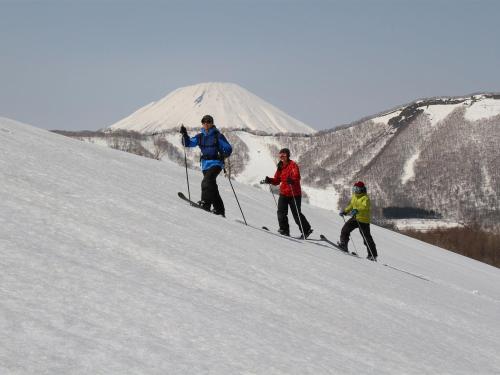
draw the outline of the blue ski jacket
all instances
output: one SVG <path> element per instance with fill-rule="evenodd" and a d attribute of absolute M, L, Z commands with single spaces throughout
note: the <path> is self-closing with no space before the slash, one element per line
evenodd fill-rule
<path fill-rule="evenodd" d="M 185 147 L 194 147 L 198 146 L 200 148 L 201 152 L 200 162 L 202 171 L 204 171 L 217 166 L 224 168 L 224 159 L 230 156 L 232 152 L 232 147 L 224 136 L 214 125 L 207 132 L 203 127 L 200 133 L 193 137 L 185 136 L 182 139 Z"/>

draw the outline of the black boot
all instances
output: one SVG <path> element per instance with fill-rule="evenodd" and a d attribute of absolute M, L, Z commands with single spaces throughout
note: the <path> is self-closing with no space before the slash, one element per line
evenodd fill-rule
<path fill-rule="evenodd" d="M 279 233 L 284 236 L 290 236 L 290 234 L 288 230 L 283 229 L 279 229 L 278 232 Z"/>
<path fill-rule="evenodd" d="M 341 250 L 345 252 L 348 252 L 348 248 L 347 244 L 341 242 L 337 242 L 337 245 L 340 249 Z"/>
<path fill-rule="evenodd" d="M 304 239 L 304 236 L 306 240 L 312 233 L 313 231 L 310 227 L 309 229 L 305 231 L 305 237 L 303 233 L 300 237 L 300 239 Z"/>
<path fill-rule="evenodd" d="M 202 200 L 198 201 L 197 203 L 203 210 L 208 211 L 210 212 L 210 208 L 211 204 L 206 202 Z"/>
<path fill-rule="evenodd" d="M 225 217 L 225 212 L 221 210 L 217 210 L 216 209 L 212 210 L 212 213 L 216 215 L 221 215 L 219 216 Z"/>

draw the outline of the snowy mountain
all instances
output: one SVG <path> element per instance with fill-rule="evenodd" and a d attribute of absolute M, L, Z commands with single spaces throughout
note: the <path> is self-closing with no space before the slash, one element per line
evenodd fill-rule
<path fill-rule="evenodd" d="M 499 226 L 500 185 L 500 95 L 482 94 L 456 98 L 436 98 L 419 100 L 378 115 L 367 117 L 348 126 L 306 136 L 257 134 L 240 130 L 224 131 L 236 149 L 230 160 L 237 180 L 255 186 L 263 177 L 274 173 L 278 149 L 289 146 L 293 158 L 300 162 L 304 188 L 311 204 L 330 209 L 336 209 L 347 201 L 350 193 L 349 188 L 353 181 L 362 180 L 368 183 L 378 220 L 395 219 L 418 219 L 423 215 L 428 219 L 424 225 L 458 225 L 464 223 L 478 222 L 485 227 Z M 144 136 L 140 139 L 132 139 L 128 136 L 102 134 L 96 137 L 79 137 L 84 140 L 155 157 L 163 150 L 165 157 L 183 164 L 184 156 L 177 129 L 156 136 Z M 188 150 L 188 157 L 192 166 L 198 166 L 199 150 Z"/>
<path fill-rule="evenodd" d="M 438 216 L 457 222 L 477 222 L 488 227 L 498 226 L 500 201 L 500 104 L 500 95 L 484 94 L 461 98 L 436 98 L 417 101 L 382 116 L 366 119 L 349 127 L 320 135 L 324 144 L 309 148 L 299 159 L 307 165 L 316 165 L 308 169 L 309 175 L 306 179 L 317 179 L 318 184 L 337 183 L 341 201 L 345 201 L 350 194 L 344 183 L 359 179 L 366 181 L 380 211 L 378 217 L 389 216 L 382 211 L 390 208 L 433 211 Z M 318 156 L 325 158 L 318 163 Z"/>
<path fill-rule="evenodd" d="M 0 373 L 5 374 L 315 374 L 472 374 L 500 373 L 500 270 L 379 227 L 372 228 L 380 252 L 379 263 L 349 257 L 323 244 L 295 242 L 235 222 L 241 215 L 228 182 L 220 176 L 219 185 L 226 206 L 227 220 L 188 206 L 176 197 L 176 191 L 186 191 L 185 169 L 169 161 L 162 162 L 82 142 L 5 119 L 0 119 L 0 316 Z M 265 225 L 276 229 L 275 207 L 270 192 L 233 182 L 248 222 L 256 226 Z M 343 223 L 335 213 L 305 204 L 303 210 L 314 228 L 313 238 L 323 233 L 335 240 Z M 191 194 L 199 196 L 200 171 L 190 171 Z M 361 238 L 356 234 L 353 241 L 358 253 L 365 255 Z"/>
<path fill-rule="evenodd" d="M 274 106 L 236 84 L 228 83 L 210 82 L 180 88 L 172 92 L 162 99 L 144 106 L 129 116 L 112 125 L 108 129 L 113 131 L 120 130 L 126 130 L 147 133 L 159 132 L 171 129 L 178 129 L 182 123 L 188 127 L 199 128 L 201 118 L 207 114 L 211 114 L 214 118 L 218 128 L 247 129 L 269 133 L 293 133 L 310 134 L 316 132 L 312 128 L 288 115 Z"/>

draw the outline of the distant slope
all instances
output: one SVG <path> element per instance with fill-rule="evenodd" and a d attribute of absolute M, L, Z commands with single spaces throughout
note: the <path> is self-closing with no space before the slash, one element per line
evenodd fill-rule
<path fill-rule="evenodd" d="M 312 128 L 288 115 L 274 106 L 236 84 L 228 83 L 210 82 L 180 88 L 172 92 L 159 101 L 148 104 L 127 117 L 110 126 L 109 130 L 130 130 L 142 133 L 149 133 L 163 131 L 174 128 L 179 128 L 181 124 L 191 127 L 199 127 L 201 118 L 207 114 L 213 115 L 216 123 L 220 128 L 231 128 L 236 129 L 245 128 L 256 131 L 262 131 L 268 133 L 295 133 L 310 134 L 316 132 Z"/>
<path fill-rule="evenodd" d="M 375 215 L 379 220 L 389 217 L 387 209 L 405 213 L 404 218 L 415 218 L 414 211 L 427 212 L 430 218 L 443 218 L 441 222 L 429 221 L 424 225 L 457 225 L 475 222 L 489 229 L 500 228 L 499 208 L 500 204 L 500 105 L 500 94 L 478 94 L 464 97 L 422 99 L 380 114 L 368 117 L 345 127 L 323 131 L 309 136 L 252 134 L 245 131 L 223 131 L 235 147 L 231 162 L 233 174 L 239 181 L 254 185 L 267 175 L 274 174 L 278 150 L 283 147 L 291 148 L 293 160 L 299 160 L 304 190 L 313 205 L 335 210 L 349 199 L 351 185 L 356 179 L 367 182 L 373 203 Z M 165 157 L 184 165 L 184 153 L 176 128 L 155 137 L 141 136 L 142 140 L 122 138 L 120 134 L 100 134 L 95 138 L 81 136 L 82 139 L 141 154 L 158 155 L 158 145 L 164 146 Z M 196 149 L 186 152 L 192 166 L 198 166 L 200 152 Z"/>
<path fill-rule="evenodd" d="M 476 222 L 488 228 L 499 228 L 500 184 L 500 95 L 482 94 L 459 98 L 438 98 L 419 100 L 385 114 L 370 117 L 346 127 L 322 132 L 311 137 L 280 137 L 275 140 L 282 146 L 289 145 L 295 158 L 299 160 L 304 183 L 312 187 L 335 190 L 340 204 L 349 200 L 351 184 L 358 179 L 367 182 L 377 217 L 384 217 L 384 209 L 391 207 L 417 209 L 433 211 L 447 221 L 471 223 Z"/>
<path fill-rule="evenodd" d="M 380 228 L 372 228 L 380 253 L 380 263 L 348 257 L 330 248 L 310 243 L 296 243 L 234 222 L 241 215 L 228 182 L 221 177 L 218 182 L 226 205 L 227 220 L 188 206 L 176 197 L 177 190 L 186 191 L 185 170 L 170 162 L 162 162 L 80 142 L 5 119 L 0 119 L 0 318 L 0 372 L 7 374 L 55 373 L 88 374 L 254 373 L 313 374 L 406 373 L 494 374 L 500 371 L 500 289 L 500 270 Z M 276 228 L 274 201 L 268 192 L 234 182 L 247 221 L 257 226 Z M 323 232 L 335 240 L 343 221 L 331 212 L 305 205 L 303 209 L 314 229 L 314 238 Z M 191 193 L 199 197 L 200 172 L 190 171 Z M 358 253 L 365 255 L 358 233 L 354 238 Z"/>

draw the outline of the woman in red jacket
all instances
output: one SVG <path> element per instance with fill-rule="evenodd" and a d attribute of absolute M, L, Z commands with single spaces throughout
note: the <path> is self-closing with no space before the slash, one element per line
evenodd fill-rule
<path fill-rule="evenodd" d="M 294 219 L 302 234 L 302 238 L 307 238 L 313 231 L 305 216 L 301 212 L 301 196 L 300 173 L 298 165 L 292 160 L 290 160 L 290 150 L 284 147 L 279 153 L 280 159 L 274 177 L 272 178 L 266 176 L 264 183 L 275 185 L 280 185 L 280 194 L 278 202 L 278 208 L 277 213 L 279 225 L 279 232 L 283 235 L 289 236 L 290 234 L 288 219 L 288 207 L 289 205 Z"/>

